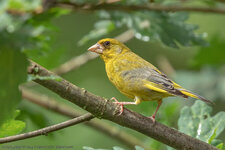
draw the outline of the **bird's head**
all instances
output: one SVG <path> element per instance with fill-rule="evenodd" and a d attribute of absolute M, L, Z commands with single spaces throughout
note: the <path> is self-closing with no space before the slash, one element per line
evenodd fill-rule
<path fill-rule="evenodd" d="M 128 47 L 127 47 L 122 43 L 115 39 L 106 38 L 106 39 L 99 40 L 99 41 L 88 49 L 88 50 L 99 54 L 100 56 L 105 62 L 120 55 L 120 54 L 124 53 L 128 51 L 130 51 Z"/>

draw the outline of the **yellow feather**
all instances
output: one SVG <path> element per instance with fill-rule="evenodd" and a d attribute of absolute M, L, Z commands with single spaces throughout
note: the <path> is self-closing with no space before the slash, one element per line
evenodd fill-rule
<path fill-rule="evenodd" d="M 194 94 L 184 90 L 181 90 L 179 91 L 186 95 L 194 98 L 199 99 L 199 97 L 198 96 Z"/>
<path fill-rule="evenodd" d="M 173 81 L 172 80 L 174 88 L 182 88 L 182 87 Z"/>
<path fill-rule="evenodd" d="M 156 86 L 159 86 L 157 84 L 152 82 L 148 82 L 148 83 L 144 85 L 146 87 L 150 89 L 155 91 L 169 94 L 168 92 Z"/>

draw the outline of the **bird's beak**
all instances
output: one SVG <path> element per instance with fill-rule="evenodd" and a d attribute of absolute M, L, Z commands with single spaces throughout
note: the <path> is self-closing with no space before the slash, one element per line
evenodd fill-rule
<path fill-rule="evenodd" d="M 89 48 L 88 47 L 88 51 L 90 51 L 100 54 L 102 54 L 104 49 L 100 44 L 97 43 L 95 44 Z"/>

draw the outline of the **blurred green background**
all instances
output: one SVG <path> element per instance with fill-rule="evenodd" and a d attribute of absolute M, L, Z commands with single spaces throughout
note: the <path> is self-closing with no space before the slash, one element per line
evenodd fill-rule
<path fill-rule="evenodd" d="M 213 108 L 212 116 L 218 112 L 224 111 L 225 101 L 225 68 L 224 64 L 225 60 L 225 18 L 224 14 L 196 13 L 191 12 L 187 24 L 197 24 L 200 28 L 195 32 L 200 33 L 204 33 L 208 35 L 206 39 L 211 45 L 207 47 L 197 46 L 186 47 L 181 45 L 178 49 L 168 47 L 157 41 L 144 42 L 134 38 L 126 43 L 129 48 L 142 57 L 156 66 L 165 73 L 172 73 L 167 75 L 182 86 L 199 94 L 217 103 Z M 72 12 L 53 19 L 49 21 L 51 25 L 54 29 L 46 33 L 50 35 L 52 39 L 48 46 L 51 49 L 46 53 L 35 55 L 29 55 L 31 59 L 49 69 L 53 69 L 74 57 L 84 53 L 92 45 L 102 38 L 98 38 L 90 40 L 82 46 L 78 46 L 78 41 L 92 29 L 95 22 L 99 20 L 95 13 L 83 12 Z M 112 149 L 113 145 L 128 149 L 123 143 L 119 142 L 112 137 L 107 136 L 102 133 L 82 124 L 51 133 L 47 136 L 41 136 L 24 140 L 1 145 L 0 148 L 5 149 L 1 146 L 45 146 L 56 145 L 69 146 L 73 146 L 73 149 L 80 150 L 84 146 L 88 146 L 96 148 Z M 109 81 L 105 73 L 103 60 L 97 58 L 78 68 L 62 76 L 64 78 L 78 86 L 87 90 L 97 95 L 108 98 L 115 97 L 121 101 L 131 101 L 127 97 L 123 96 Z M 47 110 L 22 99 L 18 108 L 22 111 L 17 119 L 25 121 L 26 125 L 24 132 L 35 130 L 40 128 L 67 120 L 68 118 Z M 158 113 L 157 120 L 173 128 L 178 128 L 177 122 L 179 117 L 180 111 L 184 106 L 191 106 L 194 102 L 193 98 L 187 100 L 177 97 L 173 97 L 164 99 L 163 104 Z M 141 140 L 145 144 L 152 149 L 168 149 L 165 145 L 134 131 L 120 126 L 108 121 L 100 120 L 119 129 L 127 132 Z M 155 110 L 156 106 L 156 102 L 144 102 L 137 106 L 125 106 L 128 108 L 145 115 L 150 116 Z M 50 91 L 40 86 L 35 86 L 33 89 L 50 96 L 54 98 L 61 103 L 65 103 L 84 113 L 80 108 L 64 100 Z M 119 28 L 102 37 L 115 37 L 127 29 Z M 170 64 L 174 70 L 173 72 L 168 72 L 161 66 Z M 225 132 L 223 131 L 218 138 L 225 142 Z"/>

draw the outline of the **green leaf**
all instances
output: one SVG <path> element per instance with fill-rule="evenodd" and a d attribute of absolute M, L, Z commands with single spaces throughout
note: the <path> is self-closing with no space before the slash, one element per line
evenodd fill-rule
<path fill-rule="evenodd" d="M 23 121 L 15 120 L 14 119 L 19 115 L 20 111 L 18 110 L 17 109 L 14 113 L 13 119 L 7 120 L 7 121 L 0 125 L 0 138 L 3 137 L 5 137 L 15 135 L 23 131 L 26 126 L 26 125 Z"/>
<path fill-rule="evenodd" d="M 203 35 L 199 34 L 196 34 L 194 31 L 199 28 L 197 27 L 199 26 L 185 23 L 185 21 L 189 18 L 188 13 L 175 13 L 155 12 L 144 12 L 144 14 L 141 14 L 142 17 L 150 20 L 150 27 L 148 30 L 144 30 L 145 34 L 149 34 L 150 37 L 154 40 L 159 40 L 161 41 L 168 46 L 176 48 L 178 47 L 178 44 L 185 46 L 200 45 L 207 45 L 207 44 L 203 39 Z"/>
<path fill-rule="evenodd" d="M 39 8 L 41 4 L 41 0 L 37 0 L 33 1 L 29 0 L 8 0 L 9 2 L 8 7 L 10 8 L 8 9 L 13 9 L 19 11 L 27 11 L 37 9 Z"/>
<path fill-rule="evenodd" d="M 109 20 L 118 28 L 123 28 L 125 25 L 129 29 L 134 30 L 136 38 L 140 40 L 146 41 L 161 41 L 166 45 L 177 49 L 180 45 L 185 46 L 202 45 L 204 46 L 208 44 L 204 39 L 204 34 L 199 34 L 195 33 L 199 26 L 185 23 L 188 18 L 188 13 L 178 12 L 180 13 L 157 12 L 149 11 L 127 12 L 111 11 L 113 12 L 100 11 L 98 16 L 102 19 L 106 20 L 105 19 Z M 109 33 L 102 28 L 98 28 L 94 30 L 91 35 L 90 33 L 87 35 L 92 37 L 87 39 L 86 37 L 85 42 L 90 39 L 102 37 L 104 35 Z M 147 25 L 142 25 L 146 23 L 147 21 Z"/>
<path fill-rule="evenodd" d="M 217 128 L 215 128 L 211 136 L 209 136 L 208 142 L 210 145 L 215 138 L 216 138 L 216 132 L 217 134 L 216 130 L 217 132 Z"/>
<path fill-rule="evenodd" d="M 50 31 L 55 31 L 56 27 L 52 25 L 51 20 L 62 15 L 66 14 L 71 11 L 67 9 L 55 8 L 50 9 L 39 14 L 31 13 L 41 8 L 41 0 L 34 1 L 28 0 L 4 0 L 0 2 L 0 32 L 1 36 L 0 37 L 0 45 L 5 47 L 9 47 L 12 49 L 22 50 L 27 56 L 37 61 L 38 56 L 46 56 L 47 52 L 53 51 L 50 45 L 54 40 L 54 33 L 50 34 Z M 10 9 L 14 11 L 23 12 L 23 15 L 11 15 L 8 11 Z"/>
<path fill-rule="evenodd" d="M 221 143 L 216 146 L 217 148 L 222 150 L 223 148 L 223 143 Z"/>
<path fill-rule="evenodd" d="M 217 146 L 221 148 L 222 147 L 223 149 L 223 141 L 222 140 L 214 139 L 211 144 L 212 145 L 216 147 L 217 147 Z"/>
<path fill-rule="evenodd" d="M 15 135 L 21 132 L 22 132 L 26 125 L 25 124 L 23 121 L 15 120 L 9 120 L 7 121 L 0 126 L 0 138 L 3 137 L 5 137 Z"/>
<path fill-rule="evenodd" d="M 215 115 L 216 116 L 211 117 L 210 114 L 212 112 L 212 108 L 203 102 L 201 101 L 196 101 L 194 105 L 191 107 L 185 107 L 181 110 L 180 117 L 178 121 L 178 127 L 180 131 L 189 135 L 193 137 L 195 137 L 210 144 L 212 144 L 215 139 L 216 138 L 221 134 L 225 127 L 225 112 L 220 112 Z M 221 143 L 217 143 L 216 145 L 217 145 Z"/>
<path fill-rule="evenodd" d="M 24 54 L 17 50 L 13 50 L 1 47 L 0 52 L 0 66 L 1 70 L 0 77 L 1 84 L 0 85 L 0 116 L 1 116 L 0 120 L 0 124 L 4 121 L 13 117 L 13 113 L 15 109 L 19 103 L 21 99 L 21 94 L 18 87 L 21 83 L 25 82 L 27 77 L 27 69 L 28 63 L 26 58 Z"/>

